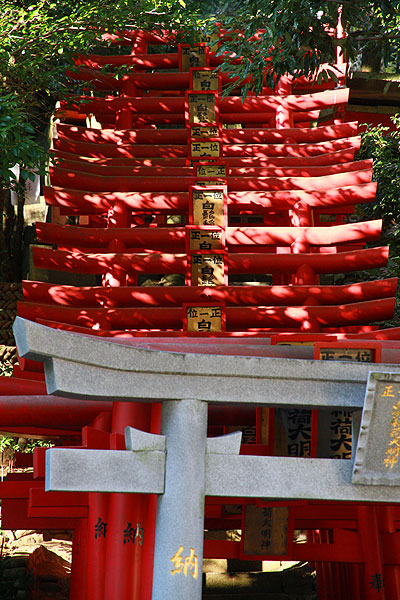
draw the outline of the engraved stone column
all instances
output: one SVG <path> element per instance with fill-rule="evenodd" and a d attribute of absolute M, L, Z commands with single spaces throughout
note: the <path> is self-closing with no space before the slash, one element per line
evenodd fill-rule
<path fill-rule="evenodd" d="M 165 492 L 158 500 L 153 581 L 153 600 L 201 600 L 204 514 L 205 461 L 207 437 L 207 403 L 192 399 L 164 401 L 162 416 L 162 433 L 166 438 L 166 469 Z"/>

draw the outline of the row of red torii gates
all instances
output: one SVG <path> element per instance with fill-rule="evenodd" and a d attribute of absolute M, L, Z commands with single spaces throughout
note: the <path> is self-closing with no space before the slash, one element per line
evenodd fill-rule
<path fill-rule="evenodd" d="M 19 303 L 18 315 L 48 326 L 97 336 L 128 338 L 152 348 L 261 356 L 309 356 L 314 343 L 323 357 L 338 351 L 344 359 L 399 362 L 400 328 L 384 329 L 369 324 L 393 318 L 397 279 L 385 279 L 340 285 L 321 283 L 329 275 L 384 267 L 388 260 L 388 247 L 364 245 L 381 237 L 381 220 L 354 222 L 354 206 L 374 200 L 376 192 L 371 160 L 353 161 L 360 145 L 357 123 L 344 121 L 348 90 L 345 86 L 346 65 L 339 63 L 333 67 L 339 83 L 283 77 L 274 91 L 264 87 L 262 96 L 250 96 L 242 103 L 240 89 L 223 98 L 220 92 L 229 79 L 215 69 L 221 61 L 210 44 L 178 45 L 176 53 L 148 53 L 148 46 L 175 44 L 173 38 L 153 33 L 135 32 L 109 37 L 113 44 L 132 48 L 131 54 L 78 57 L 76 72 L 68 74 L 94 90 L 94 96 L 82 96 L 60 106 L 54 142 L 50 186 L 43 191 L 52 215 L 51 222 L 36 223 L 37 241 L 32 257 L 37 268 L 96 276 L 97 285 L 81 287 L 32 281 L 23 282 L 24 301 Z M 33 456 L 33 475 L 10 474 L 0 486 L 3 529 L 74 529 L 71 599 L 151 599 L 156 498 L 124 494 L 44 492 L 45 449 L 37 449 Z M 249 556 L 243 545 L 205 538 L 204 557 L 218 558 L 310 560 L 315 564 L 320 599 L 374 598 L 400 598 L 400 551 L 376 552 L 397 529 L 400 513 L 397 505 L 356 505 L 349 503 L 293 502 L 289 505 L 289 530 L 307 530 L 307 543 L 295 544 L 289 537 L 285 552 L 274 553 L 272 546 Z M 93 448 L 125 449 L 123 433 L 127 425 L 158 434 L 160 426 L 160 404 L 149 406 L 115 402 L 99 404 L 48 397 L 41 364 L 21 359 L 12 379 L 1 380 L 2 430 L 54 436 L 60 445 Z M 318 411 L 289 416 L 302 425 L 282 450 L 276 440 L 282 417 L 274 408 L 235 408 L 228 412 L 210 406 L 209 429 L 211 436 L 241 428 L 252 433 L 242 446 L 242 453 L 268 455 L 276 453 L 318 456 Z M 205 524 L 208 530 L 243 529 L 247 505 L 278 508 L 281 502 L 213 498 L 206 501 Z M 120 79 L 115 79 L 112 68 L 124 65 L 132 68 Z M 351 415 L 342 414 L 339 434 L 351 425 Z M 349 457 L 349 436 L 336 447 Z M 314 127 L 322 111 L 330 113 L 327 121 Z M 129 523 L 135 532 L 121 543 Z M 374 575 L 380 575 L 386 586 L 374 585 Z"/>

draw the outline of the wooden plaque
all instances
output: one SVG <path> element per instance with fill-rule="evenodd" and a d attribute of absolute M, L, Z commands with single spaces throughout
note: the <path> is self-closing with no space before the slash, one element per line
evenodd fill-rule
<path fill-rule="evenodd" d="M 214 71 L 211 69 L 205 69 L 195 68 L 190 70 L 191 85 L 191 89 L 195 91 L 219 91 L 220 87 L 220 78 L 218 72 Z"/>
<path fill-rule="evenodd" d="M 179 45 L 179 67 L 180 71 L 189 71 L 191 67 L 208 67 L 208 48 L 204 45 L 200 46 Z"/>
<path fill-rule="evenodd" d="M 352 411 L 336 409 L 334 410 L 318 410 L 318 425 L 317 454 L 318 458 L 345 459 L 352 459 L 353 418 Z"/>
<path fill-rule="evenodd" d="M 195 126 L 190 126 L 190 137 L 195 139 L 200 138 L 200 139 L 209 138 L 220 138 L 221 134 L 220 129 L 217 125 L 199 125 Z"/>
<path fill-rule="evenodd" d="M 186 323 L 187 331 L 202 333 L 218 332 L 223 330 L 223 321 L 222 306 L 192 306 L 184 305 L 186 313 Z"/>
<path fill-rule="evenodd" d="M 191 141 L 190 146 L 190 152 L 192 157 L 219 157 L 221 154 L 221 147 L 220 142 L 216 141 Z"/>
<path fill-rule="evenodd" d="M 187 93 L 188 113 L 187 122 L 192 124 L 209 123 L 214 124 L 218 122 L 218 112 L 215 92 L 197 93 L 191 93 Z"/>
<path fill-rule="evenodd" d="M 223 241 L 223 234 L 222 230 L 214 229 L 216 230 L 188 229 L 189 241 L 189 251 L 207 251 L 214 250 L 223 249 L 224 246 Z"/>
<path fill-rule="evenodd" d="M 198 225 L 207 225 L 224 227 L 226 222 L 224 200 L 224 191 L 222 185 L 219 189 L 212 189 L 206 188 L 201 190 L 193 188 L 192 193 L 192 223 Z"/>
<path fill-rule="evenodd" d="M 369 348 L 331 348 L 328 346 L 320 348 L 320 354 L 319 358 L 322 360 L 337 360 L 342 361 L 363 362 L 367 362 L 369 363 L 374 362 L 374 350 Z"/>
<path fill-rule="evenodd" d="M 218 33 L 212 33 L 210 34 L 203 34 L 201 37 L 201 41 L 202 43 L 206 43 L 212 52 L 216 52 L 220 44 L 220 37 Z"/>
<path fill-rule="evenodd" d="M 284 556 L 287 554 L 289 521 L 289 507 L 259 507 L 255 505 L 246 505 L 245 512 L 243 539 L 243 554 L 260 556 L 264 555 L 273 556 Z"/>
<path fill-rule="evenodd" d="M 219 164 L 195 164 L 195 172 L 197 177 L 227 177 L 227 166 Z"/>
<path fill-rule="evenodd" d="M 201 180 L 195 180 L 195 185 L 198 186 L 202 186 L 206 187 L 219 185 L 223 185 L 225 181 L 221 180 L 222 181 L 214 180 L 205 180 L 199 179 Z"/>
<path fill-rule="evenodd" d="M 190 254 L 191 266 L 191 285 L 198 286 L 213 286 L 224 285 L 225 281 L 225 273 L 224 254 L 212 254 L 208 255 L 202 254 Z"/>

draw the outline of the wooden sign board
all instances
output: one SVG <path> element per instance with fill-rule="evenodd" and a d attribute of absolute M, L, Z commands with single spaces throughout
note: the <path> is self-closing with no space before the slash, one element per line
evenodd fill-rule
<path fill-rule="evenodd" d="M 216 186 L 213 188 L 204 188 L 192 186 L 189 189 L 190 202 L 189 207 L 189 223 L 197 225 L 205 225 L 222 227 L 226 227 L 226 186 Z"/>
<path fill-rule="evenodd" d="M 346 459 L 352 459 L 352 432 L 353 426 L 352 411 L 336 409 L 338 410 L 318 410 L 318 428 L 317 451 L 317 458 Z"/>
<path fill-rule="evenodd" d="M 284 334 L 276 334 L 271 336 L 271 345 L 313 345 L 317 342 L 329 342 L 329 344 L 332 342 L 337 342 L 337 336 L 330 334 L 318 334 L 290 333 Z"/>
<path fill-rule="evenodd" d="M 218 72 L 212 69 L 192 68 L 190 70 L 190 90 L 197 91 L 220 91 L 221 87 L 221 79 Z"/>
<path fill-rule="evenodd" d="M 189 129 L 189 134 L 190 138 L 197 139 L 207 139 L 211 138 L 216 139 L 221 138 L 221 130 L 219 126 L 215 125 L 198 125 L 196 126 L 191 126 Z"/>
<path fill-rule="evenodd" d="M 308 409 L 286 408 L 275 409 L 275 453 L 282 456 L 303 457 L 311 457 L 312 422 L 312 410 Z"/>
<path fill-rule="evenodd" d="M 212 229 L 190 228 L 190 225 L 187 229 L 187 237 L 188 241 L 187 248 L 187 252 L 198 251 L 205 251 L 220 250 L 224 249 L 224 232 L 220 229 Z"/>
<path fill-rule="evenodd" d="M 216 286 L 225 284 L 225 263 L 223 254 L 202 254 L 194 253 L 190 255 L 190 266 L 191 270 L 190 277 L 190 284 L 194 286 Z"/>
<path fill-rule="evenodd" d="M 353 434 L 353 419 L 351 411 L 341 410 L 320 410 L 318 417 L 318 427 L 317 456 L 321 458 L 344 459 L 352 459 Z M 314 359 L 359 362 L 380 362 L 381 356 L 381 344 L 378 342 L 360 341 L 318 342 L 314 344 Z"/>
<path fill-rule="evenodd" d="M 256 505 L 246 505 L 244 513 L 244 523 L 242 527 L 242 554 L 247 556 L 260 557 L 266 556 L 283 557 L 287 556 L 290 531 L 289 524 L 289 507 L 260 507 Z"/>
<path fill-rule="evenodd" d="M 198 124 L 205 123 L 214 124 L 218 123 L 219 117 L 216 92 L 200 92 L 194 93 L 190 92 L 186 92 L 186 102 L 185 119 L 187 124 Z"/>
<path fill-rule="evenodd" d="M 203 186 L 205 187 L 222 185 L 225 183 L 224 180 L 219 180 L 197 179 L 199 180 L 195 180 L 194 185 L 199 186 Z"/>
<path fill-rule="evenodd" d="M 347 341 L 323 343 L 324 342 L 316 342 L 314 346 L 314 358 L 322 360 L 333 360 L 357 362 L 365 362 L 372 363 L 381 361 L 381 345 L 379 342 L 375 342 L 359 340 L 360 341 Z"/>
<path fill-rule="evenodd" d="M 387 372 L 370 372 L 368 380 L 359 436 L 354 465 L 352 482 L 355 484 L 400 486 L 400 375 Z"/>
<path fill-rule="evenodd" d="M 189 71 L 193 67 L 208 67 L 208 55 L 209 51 L 207 45 L 200 45 L 192 46 L 181 44 L 178 45 L 179 61 L 179 71 Z"/>
<path fill-rule="evenodd" d="M 215 141 L 190 141 L 190 155 L 193 157 L 221 157 L 221 142 L 213 140 Z"/>
<path fill-rule="evenodd" d="M 201 37 L 201 42 L 207 44 L 210 49 L 211 50 L 209 51 L 216 52 L 221 42 L 220 41 L 220 37 L 218 33 L 212 33 L 210 34 L 203 34 Z"/>
<path fill-rule="evenodd" d="M 201 333 L 219 332 L 225 330 L 225 313 L 224 308 L 220 305 L 203 305 L 203 306 L 184 304 L 184 324 L 187 331 Z"/>
<path fill-rule="evenodd" d="M 198 162 L 194 164 L 195 172 L 195 177 L 221 177 L 225 178 L 228 174 L 228 170 L 227 165 L 219 163 L 206 164 Z"/>

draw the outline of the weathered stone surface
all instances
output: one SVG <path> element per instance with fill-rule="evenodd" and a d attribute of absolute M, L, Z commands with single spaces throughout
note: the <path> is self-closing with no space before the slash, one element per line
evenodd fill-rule
<path fill-rule="evenodd" d="M 121 400 L 149 401 L 190 397 L 209 402 L 284 406 L 362 408 L 364 399 L 364 389 L 371 366 L 366 363 L 303 360 L 238 356 L 219 356 L 217 361 L 213 355 L 190 354 L 175 352 L 148 350 L 73 333 L 49 328 L 17 317 L 14 327 L 19 355 L 36 360 L 44 360 L 47 386 L 49 393 L 54 394 L 105 400 L 111 397 Z M 375 371 L 388 371 L 388 365 L 374 365 Z M 394 365 L 389 369 L 400 374 L 400 366 Z"/>
<path fill-rule="evenodd" d="M 360 484 L 378 486 L 400 486 L 400 455 L 399 451 L 400 441 L 400 375 L 393 373 L 379 373 L 371 372 L 368 381 L 354 466 L 352 480 L 354 484 Z"/>
<path fill-rule="evenodd" d="M 165 451 L 128 451 L 51 448 L 46 453 L 46 477 L 45 486 L 47 491 L 86 491 L 152 493 L 161 494 L 164 490 Z"/>
<path fill-rule="evenodd" d="M 399 497 L 398 489 L 382 485 L 373 487 L 367 486 L 356 486 L 352 484 L 352 461 L 348 460 L 313 459 L 305 458 L 281 457 L 218 455 L 208 454 L 206 458 L 206 495 L 215 496 L 231 496 L 272 498 L 331 500 L 345 501 L 398 502 Z M 318 481 L 318 486 L 311 483 Z"/>
<path fill-rule="evenodd" d="M 189 398 L 178 401 L 163 402 L 161 431 L 166 438 L 167 449 L 165 493 L 158 498 L 155 545 L 153 581 L 153 600 L 163 600 L 170 598 L 176 600 L 187 600 L 201 597 L 204 526 L 204 476 L 207 434 L 207 403 Z M 189 565 L 185 573 L 180 566 L 186 558 Z"/>

